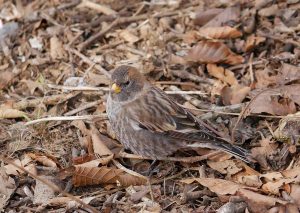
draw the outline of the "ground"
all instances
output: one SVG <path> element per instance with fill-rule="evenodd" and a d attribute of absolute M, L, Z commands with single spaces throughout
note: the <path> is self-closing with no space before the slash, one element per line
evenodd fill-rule
<path fill-rule="evenodd" d="M 217 0 L 209 1 L 175 0 L 128 1 L 100 0 L 39 1 L 35 0 L 0 0 L 0 144 L 1 148 L 0 187 L 0 209 L 6 212 L 208 212 L 300 212 L 300 162 L 299 158 L 300 126 L 299 116 L 300 102 L 300 44 L 299 40 L 300 22 L 300 1 L 260 0 L 253 1 Z M 113 69 L 121 65 L 135 66 L 147 79 L 167 93 L 175 100 L 216 129 L 223 138 L 248 150 L 251 154 L 251 162 L 246 163 L 218 151 L 202 149 L 177 153 L 172 157 L 156 162 L 131 154 L 129 149 L 124 151 L 111 129 L 106 116 L 105 105 L 110 83 L 109 78 Z"/>

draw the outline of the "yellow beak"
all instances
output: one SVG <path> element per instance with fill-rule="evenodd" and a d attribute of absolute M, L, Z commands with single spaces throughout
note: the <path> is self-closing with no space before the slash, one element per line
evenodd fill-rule
<path fill-rule="evenodd" d="M 112 90 L 116 93 L 120 93 L 121 92 L 121 88 L 115 83 L 113 83 L 111 89 L 112 87 Z"/>

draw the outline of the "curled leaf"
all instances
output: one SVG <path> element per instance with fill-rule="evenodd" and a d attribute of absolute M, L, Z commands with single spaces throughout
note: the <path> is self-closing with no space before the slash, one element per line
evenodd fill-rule
<path fill-rule="evenodd" d="M 192 62 L 209 63 L 222 63 L 222 62 L 230 64 L 238 64 L 243 62 L 244 58 L 241 56 L 237 55 L 230 50 L 226 45 L 220 42 L 204 41 L 202 41 L 190 49 L 188 53 L 184 58 L 188 61 Z"/>
<path fill-rule="evenodd" d="M 216 78 L 220 79 L 220 80 L 229 84 L 232 85 L 238 84 L 238 82 L 234 75 L 234 73 L 230 70 L 224 68 L 220 66 L 218 66 L 214 64 L 207 64 L 207 67 L 208 73 Z"/>
<path fill-rule="evenodd" d="M 201 28 L 198 33 L 199 33 L 199 35 L 206 38 L 217 39 L 221 39 L 236 38 L 242 36 L 242 33 L 236 29 L 228 26 L 224 26 L 220 27 L 211 27 Z"/>
<path fill-rule="evenodd" d="M 79 186 L 93 185 L 102 184 L 104 185 L 109 184 L 116 184 L 119 186 L 140 185 L 141 185 L 145 184 L 146 180 L 139 177 L 128 174 L 124 171 L 121 169 L 111 168 L 103 166 L 104 167 L 88 167 L 76 166 L 74 169 L 73 174 L 73 178 L 72 178 L 74 186 L 78 187 Z"/>

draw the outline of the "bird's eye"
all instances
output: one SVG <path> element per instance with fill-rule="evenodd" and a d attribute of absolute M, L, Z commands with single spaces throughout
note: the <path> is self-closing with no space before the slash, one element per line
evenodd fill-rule
<path fill-rule="evenodd" d="M 130 83 L 130 81 L 128 81 L 124 83 L 124 87 L 125 85 L 127 87 Z"/>

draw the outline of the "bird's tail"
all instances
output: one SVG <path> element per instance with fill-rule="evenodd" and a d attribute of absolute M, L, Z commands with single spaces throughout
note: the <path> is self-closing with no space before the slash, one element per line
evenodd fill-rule
<path fill-rule="evenodd" d="M 225 142 L 226 141 L 219 142 L 213 141 L 215 142 L 203 143 L 204 142 L 199 143 L 195 142 L 197 143 L 189 144 L 188 146 L 196 148 L 196 147 L 207 148 L 211 149 L 220 150 L 232 155 L 241 160 L 247 163 L 250 163 L 250 159 L 251 159 L 249 151 L 238 146 Z"/>

